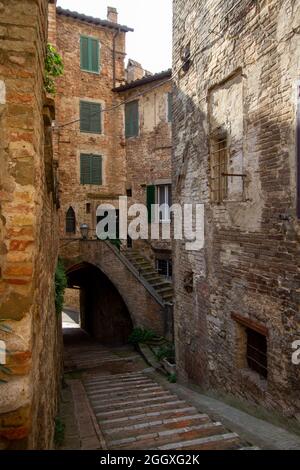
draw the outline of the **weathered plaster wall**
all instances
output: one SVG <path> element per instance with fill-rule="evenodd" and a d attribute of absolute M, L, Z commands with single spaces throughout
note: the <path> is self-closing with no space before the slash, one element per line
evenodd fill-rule
<path fill-rule="evenodd" d="M 299 338 L 299 222 L 296 217 L 296 173 L 295 140 L 296 118 L 296 83 L 299 79 L 300 67 L 299 49 L 300 1 L 286 0 L 281 2 L 270 0 L 233 2 L 187 0 L 174 0 L 174 56 L 173 71 L 175 75 L 173 181 L 175 202 L 205 203 L 205 248 L 198 252 L 187 252 L 179 242 L 174 245 L 175 281 L 175 324 L 179 370 L 181 378 L 189 379 L 213 390 L 230 394 L 241 400 L 247 399 L 268 409 L 279 411 L 288 417 L 299 416 L 300 369 L 291 362 L 293 340 Z M 244 191 L 241 191 L 240 178 L 228 180 L 230 198 L 220 204 L 213 204 L 210 195 L 210 133 L 216 127 L 226 127 L 229 139 L 229 170 L 246 174 Z M 233 312 L 268 328 L 268 378 L 265 382 L 240 364 L 240 326 L 232 317 Z M 192 65 L 186 73 L 182 69 L 182 49 L 190 42 Z M 193 293 L 185 289 L 184 280 L 188 274 L 193 274 Z"/>
<path fill-rule="evenodd" d="M 43 89 L 44 60 L 46 47 L 48 1 L 44 0 L 5 0 L 0 3 L 0 121 L 1 162 L 0 169 L 0 319 L 12 329 L 11 333 L 0 332 L 1 339 L 5 341 L 10 353 L 7 357 L 7 367 L 11 369 L 12 374 L 8 376 L 1 372 L 0 378 L 8 383 L 0 383 L 0 448 L 46 448 L 52 447 L 60 370 L 59 360 L 60 346 L 58 331 L 58 321 L 54 304 L 54 273 L 57 256 L 57 234 L 55 197 L 48 163 L 52 158 L 52 150 L 47 145 L 53 112 L 51 103 L 46 102 Z"/>

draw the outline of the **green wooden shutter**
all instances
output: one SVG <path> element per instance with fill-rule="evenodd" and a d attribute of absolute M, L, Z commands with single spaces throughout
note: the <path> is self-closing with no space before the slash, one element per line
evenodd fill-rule
<path fill-rule="evenodd" d="M 80 57 L 81 69 L 88 70 L 89 68 L 88 50 L 89 48 L 89 39 L 81 36 L 80 39 Z"/>
<path fill-rule="evenodd" d="M 90 107 L 90 132 L 95 133 L 101 133 L 101 105 L 98 103 L 89 103 Z"/>
<path fill-rule="evenodd" d="M 173 99 L 173 95 L 172 93 L 168 93 L 168 121 L 171 122 L 172 122 L 172 115 Z"/>
<path fill-rule="evenodd" d="M 83 184 L 91 184 L 91 156 L 86 154 L 81 154 L 80 157 L 80 183 Z"/>
<path fill-rule="evenodd" d="M 91 184 L 96 185 L 102 185 L 102 157 L 93 155 L 91 159 L 92 164 L 91 167 Z"/>
<path fill-rule="evenodd" d="M 81 101 L 80 104 L 80 128 L 81 132 L 101 133 L 101 105 L 98 103 L 89 102 Z"/>
<path fill-rule="evenodd" d="M 89 70 L 93 71 L 94 72 L 99 72 L 99 41 L 95 39 L 91 38 L 89 38 L 89 50 L 90 62 L 90 66 Z"/>
<path fill-rule="evenodd" d="M 147 186 L 147 201 L 148 219 L 148 223 L 152 223 L 154 220 L 154 214 L 152 210 L 152 205 L 156 204 L 155 203 L 155 186 L 153 185 L 149 185 L 151 186 Z"/>
<path fill-rule="evenodd" d="M 90 130 L 90 103 L 85 102 L 81 101 L 80 104 L 80 131 L 83 132 L 89 132 Z"/>
<path fill-rule="evenodd" d="M 139 104 L 137 100 L 125 104 L 125 133 L 126 137 L 131 137 L 138 136 L 139 132 Z"/>

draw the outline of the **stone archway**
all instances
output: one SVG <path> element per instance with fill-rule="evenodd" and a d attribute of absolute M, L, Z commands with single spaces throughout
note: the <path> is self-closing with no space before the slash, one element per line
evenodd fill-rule
<path fill-rule="evenodd" d="M 124 301 L 114 285 L 100 269 L 90 263 L 85 262 L 71 266 L 67 271 L 68 283 L 69 288 L 80 288 L 80 323 L 83 330 L 84 330 L 104 345 L 119 346 L 128 343 L 128 338 L 133 328 L 133 324 L 126 305 Z"/>

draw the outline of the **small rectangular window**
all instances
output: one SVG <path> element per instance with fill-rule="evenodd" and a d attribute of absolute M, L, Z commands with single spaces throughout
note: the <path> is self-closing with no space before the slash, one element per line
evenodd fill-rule
<path fill-rule="evenodd" d="M 80 154 L 80 183 L 83 184 L 98 185 L 102 185 L 102 157 L 98 155 Z"/>
<path fill-rule="evenodd" d="M 91 213 L 91 204 L 90 203 L 86 203 L 86 213 L 89 214 Z"/>
<path fill-rule="evenodd" d="M 80 132 L 95 133 L 101 134 L 101 104 L 93 102 L 80 101 Z"/>
<path fill-rule="evenodd" d="M 162 222 L 169 222 L 170 220 L 170 207 L 172 203 L 171 202 L 171 185 L 167 184 L 168 185 L 158 185 L 156 188 L 156 197 L 157 203 L 159 206 L 159 213 L 158 220 Z"/>
<path fill-rule="evenodd" d="M 135 137 L 139 135 L 139 104 L 138 100 L 136 100 L 125 104 L 125 134 L 126 138 Z"/>
<path fill-rule="evenodd" d="M 169 279 L 172 278 L 172 261 L 167 259 L 166 260 L 162 259 L 157 259 L 156 262 L 156 268 L 158 273 L 163 276 Z"/>
<path fill-rule="evenodd" d="M 226 199 L 227 195 L 227 177 L 228 155 L 228 140 L 226 135 L 218 137 L 213 137 L 211 140 L 211 197 L 213 202 L 220 203 Z"/>
<path fill-rule="evenodd" d="M 266 336 L 259 333 L 254 330 L 247 328 L 246 332 L 247 334 L 247 361 L 248 367 L 258 373 L 262 376 L 266 378 L 268 374 L 267 353 L 267 340 Z"/>
<path fill-rule="evenodd" d="M 126 193 L 127 197 L 132 197 L 132 189 L 130 188 L 126 190 Z"/>
<path fill-rule="evenodd" d="M 99 73 L 100 51 L 100 45 L 99 40 L 90 37 L 82 36 L 80 38 L 80 62 L 82 70 L 95 73 Z"/>

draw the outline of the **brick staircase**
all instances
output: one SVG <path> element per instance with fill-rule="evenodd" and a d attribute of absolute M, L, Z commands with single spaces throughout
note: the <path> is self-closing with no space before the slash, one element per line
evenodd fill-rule
<path fill-rule="evenodd" d="M 126 251 L 122 252 L 126 257 L 127 259 L 134 267 L 139 273 L 140 276 L 152 287 L 163 302 L 168 303 L 172 303 L 173 299 L 173 288 L 172 283 L 162 276 L 157 273 L 151 262 L 146 259 L 139 251 L 127 249 Z"/>
<path fill-rule="evenodd" d="M 106 376 L 101 375 L 86 378 L 84 384 L 87 394 L 109 450 L 135 450 L 139 449 L 172 450 L 204 450 L 241 449 L 248 448 L 241 441 L 238 435 L 229 431 L 219 422 L 213 422 L 208 415 L 201 413 L 151 379 L 147 374 L 140 372 L 129 373 Z"/>

